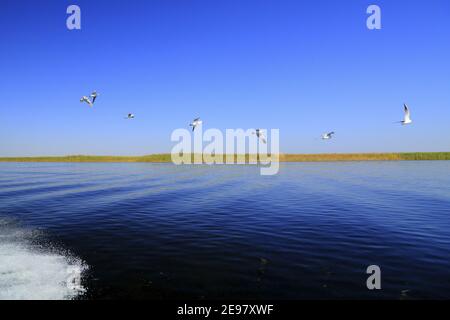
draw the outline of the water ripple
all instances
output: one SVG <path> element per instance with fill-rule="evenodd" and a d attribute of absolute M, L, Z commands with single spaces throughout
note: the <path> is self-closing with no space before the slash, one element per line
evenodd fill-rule
<path fill-rule="evenodd" d="M 62 164 L 58 163 L 0 164 L 0 217 L 15 218 L 35 230 L 40 230 L 54 243 L 58 243 L 91 266 L 87 279 L 87 298 L 287 298 L 377 298 L 400 299 L 427 298 L 450 298 L 450 194 L 450 162 L 430 162 L 288 163 L 280 165 L 280 174 L 271 177 L 260 176 L 257 166 L 175 166 L 171 164 Z M 383 291 L 369 292 L 365 286 L 367 265 L 381 265 L 383 277 Z M 11 247 L 9 237 L 7 252 L 38 259 L 32 252 L 21 246 Z M 48 261 L 58 270 L 65 260 L 56 255 Z M 38 278 L 47 276 L 30 269 Z M 0 244 L 7 238 L 0 232 Z M 27 238 L 18 231 L 17 239 Z"/>

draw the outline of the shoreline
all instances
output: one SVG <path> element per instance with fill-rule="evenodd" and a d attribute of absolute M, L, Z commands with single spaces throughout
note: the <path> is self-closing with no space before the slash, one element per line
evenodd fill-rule
<path fill-rule="evenodd" d="M 441 161 L 450 160 L 450 152 L 412 152 L 408 153 L 347 153 L 325 154 L 280 154 L 279 162 L 341 162 L 364 161 Z M 171 154 L 153 154 L 142 156 L 98 156 L 80 155 L 58 156 L 22 157 L 0 157 L 0 162 L 87 162 L 110 163 L 115 162 L 124 163 L 128 162 L 137 163 L 171 163 Z M 248 154 L 240 156 L 245 158 L 245 162 L 248 162 L 250 156 Z M 238 160 L 235 154 L 233 159 Z M 256 160 L 256 155 L 251 157 Z M 223 155 L 224 162 L 225 164 L 225 155 Z M 261 160 L 267 159 L 266 157 Z"/>

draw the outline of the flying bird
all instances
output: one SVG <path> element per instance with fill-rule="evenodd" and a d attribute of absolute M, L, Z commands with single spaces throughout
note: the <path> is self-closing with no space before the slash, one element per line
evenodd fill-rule
<path fill-rule="evenodd" d="M 192 123 L 191 122 L 189 126 L 192 126 L 192 131 L 194 131 L 197 126 L 202 124 L 202 120 L 199 118 L 197 118 L 193 120 Z"/>
<path fill-rule="evenodd" d="M 256 129 L 254 133 L 253 131 L 253 134 L 256 134 L 257 138 L 261 139 L 261 141 L 265 144 L 267 143 L 266 138 L 262 130 L 260 129 Z"/>
<path fill-rule="evenodd" d="M 324 133 L 322 136 L 322 140 L 328 140 L 332 139 L 332 138 L 335 133 L 336 132 L 330 132 L 328 133 Z"/>
<path fill-rule="evenodd" d="M 126 119 L 134 119 L 135 118 L 134 114 L 130 113 L 127 115 L 128 116 L 124 118 Z"/>
<path fill-rule="evenodd" d="M 85 102 L 91 107 L 93 107 L 93 103 L 91 101 L 87 96 L 83 96 L 80 100 L 81 103 Z"/>
<path fill-rule="evenodd" d="M 411 117 L 410 115 L 410 111 L 407 105 L 405 103 L 404 106 L 404 120 L 399 122 L 403 124 L 401 125 L 407 125 L 412 123 Z"/>

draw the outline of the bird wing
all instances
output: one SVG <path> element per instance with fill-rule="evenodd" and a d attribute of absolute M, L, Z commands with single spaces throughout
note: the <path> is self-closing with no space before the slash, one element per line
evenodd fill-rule
<path fill-rule="evenodd" d="M 85 96 L 83 96 L 80 101 L 81 102 L 85 102 L 89 105 L 92 106 L 92 102 Z"/>
<path fill-rule="evenodd" d="M 404 113 L 405 113 L 404 117 L 405 121 L 408 120 L 410 120 L 410 111 L 407 105 L 405 103 L 404 105 Z"/>
<path fill-rule="evenodd" d="M 98 95 L 96 91 L 93 91 L 90 96 L 92 99 L 92 103 L 94 103 Z"/>
<path fill-rule="evenodd" d="M 259 130 L 257 136 L 258 134 L 258 137 L 264 142 L 262 143 L 266 143 L 266 139 L 265 135 L 263 131 Z"/>

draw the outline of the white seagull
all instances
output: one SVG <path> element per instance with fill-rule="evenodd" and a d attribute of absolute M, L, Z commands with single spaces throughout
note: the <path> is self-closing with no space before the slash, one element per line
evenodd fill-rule
<path fill-rule="evenodd" d="M 202 124 L 202 120 L 199 118 L 197 118 L 193 120 L 192 123 L 189 124 L 189 126 L 192 126 L 192 131 L 194 131 L 197 126 Z"/>
<path fill-rule="evenodd" d="M 404 106 L 404 120 L 399 122 L 403 124 L 401 125 L 407 125 L 412 123 L 411 117 L 410 115 L 410 111 L 407 105 L 405 103 Z"/>
<path fill-rule="evenodd" d="M 81 103 L 85 102 L 91 107 L 93 107 L 93 103 L 91 101 L 87 96 L 83 96 L 80 100 Z"/>
<path fill-rule="evenodd" d="M 92 99 L 92 104 L 94 103 L 98 95 L 96 91 L 93 91 L 90 96 Z"/>
<path fill-rule="evenodd" d="M 260 129 L 256 129 L 256 131 L 252 133 L 255 134 L 256 134 L 257 138 L 261 139 L 261 141 L 265 144 L 267 143 L 266 138 L 263 131 Z"/>
<path fill-rule="evenodd" d="M 322 136 L 322 140 L 328 140 L 332 139 L 332 138 L 335 133 L 336 132 L 330 132 L 328 133 L 324 133 Z"/>
<path fill-rule="evenodd" d="M 128 116 L 124 118 L 126 119 L 134 119 L 135 118 L 134 114 L 130 113 L 127 115 Z"/>

